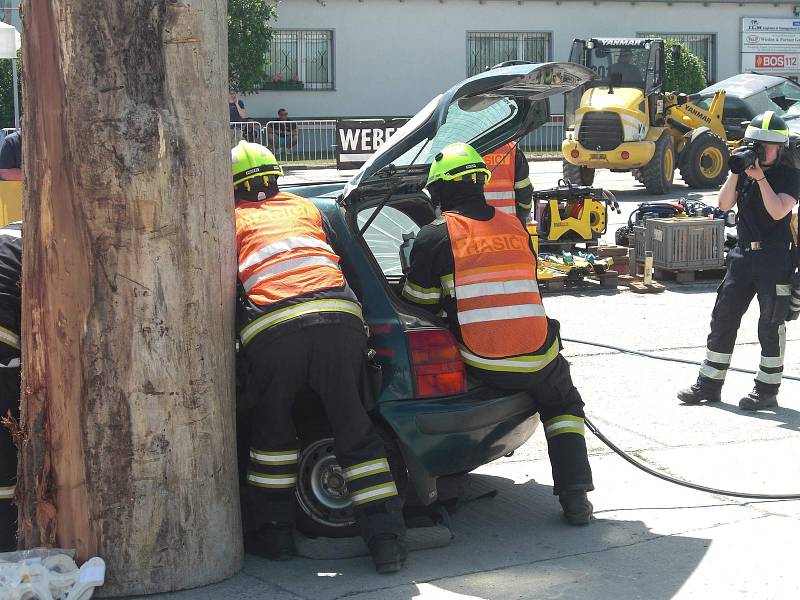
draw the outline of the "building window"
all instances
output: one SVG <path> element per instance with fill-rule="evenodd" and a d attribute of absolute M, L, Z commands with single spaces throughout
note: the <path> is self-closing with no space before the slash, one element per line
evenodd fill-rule
<path fill-rule="evenodd" d="M 502 62 L 513 60 L 523 60 L 536 63 L 547 62 L 550 56 L 550 34 L 545 32 L 468 32 L 467 37 L 467 75 L 471 76 L 482 72 L 487 68 Z"/>
<path fill-rule="evenodd" d="M 677 40 L 683 43 L 694 54 L 698 56 L 705 66 L 707 80 L 710 82 L 716 81 L 716 34 L 677 33 L 668 33 L 660 32 L 658 33 L 642 33 L 636 34 L 640 37 L 653 37 Z"/>
<path fill-rule="evenodd" d="M 334 89 L 333 65 L 333 30 L 274 30 L 269 55 L 270 63 L 264 85 L 265 90 L 277 89 L 330 90 Z"/>

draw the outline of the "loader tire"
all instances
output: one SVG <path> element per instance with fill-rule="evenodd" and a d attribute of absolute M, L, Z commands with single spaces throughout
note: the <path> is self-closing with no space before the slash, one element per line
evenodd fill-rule
<path fill-rule="evenodd" d="M 672 139 L 668 132 L 664 132 L 657 142 L 654 155 L 650 162 L 641 168 L 642 176 L 644 186 L 649 194 L 658 195 L 668 193 L 671 188 L 674 174 L 675 162 L 674 149 Z"/>
<path fill-rule="evenodd" d="M 684 181 L 689 187 L 700 189 L 716 188 L 723 184 L 729 174 L 727 165 L 729 153 L 726 143 L 718 136 L 710 132 L 706 132 L 697 136 L 685 149 L 681 158 L 681 175 Z"/>
<path fill-rule="evenodd" d="M 595 169 L 574 165 L 565 160 L 562 168 L 564 180 L 571 182 L 573 185 L 592 186 L 594 179 Z"/>

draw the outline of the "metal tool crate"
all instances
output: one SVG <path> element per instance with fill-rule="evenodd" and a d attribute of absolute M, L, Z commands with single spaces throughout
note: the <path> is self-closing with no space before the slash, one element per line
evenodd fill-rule
<path fill-rule="evenodd" d="M 677 218 L 649 218 L 643 226 L 634 226 L 634 246 L 637 263 L 643 263 L 646 251 L 653 251 L 653 267 L 661 269 L 679 271 L 693 271 L 724 268 L 724 259 L 725 224 L 723 219 L 693 218 Z"/>

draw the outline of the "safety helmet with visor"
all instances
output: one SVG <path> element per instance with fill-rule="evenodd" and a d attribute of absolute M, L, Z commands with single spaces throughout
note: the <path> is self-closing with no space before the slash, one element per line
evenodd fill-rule
<path fill-rule="evenodd" d="M 283 172 L 274 155 L 269 149 L 262 145 L 242 140 L 231 151 L 232 175 L 234 188 L 242 187 L 249 190 L 251 186 L 251 181 L 256 178 L 261 178 L 264 186 L 268 185 L 267 177 L 272 176 L 282 176 Z"/>

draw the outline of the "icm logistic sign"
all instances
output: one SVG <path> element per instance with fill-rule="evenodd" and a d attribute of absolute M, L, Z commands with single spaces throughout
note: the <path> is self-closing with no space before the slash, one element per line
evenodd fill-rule
<path fill-rule="evenodd" d="M 800 19 L 774 18 L 754 18 L 746 17 L 742 19 L 741 46 L 741 72 L 782 73 L 791 74 L 800 72 Z"/>
<path fill-rule="evenodd" d="M 409 119 L 398 119 L 338 120 L 336 134 L 337 138 L 336 151 L 337 169 L 356 169 L 363 165 L 371 155 L 375 151 L 398 129 Z"/>

